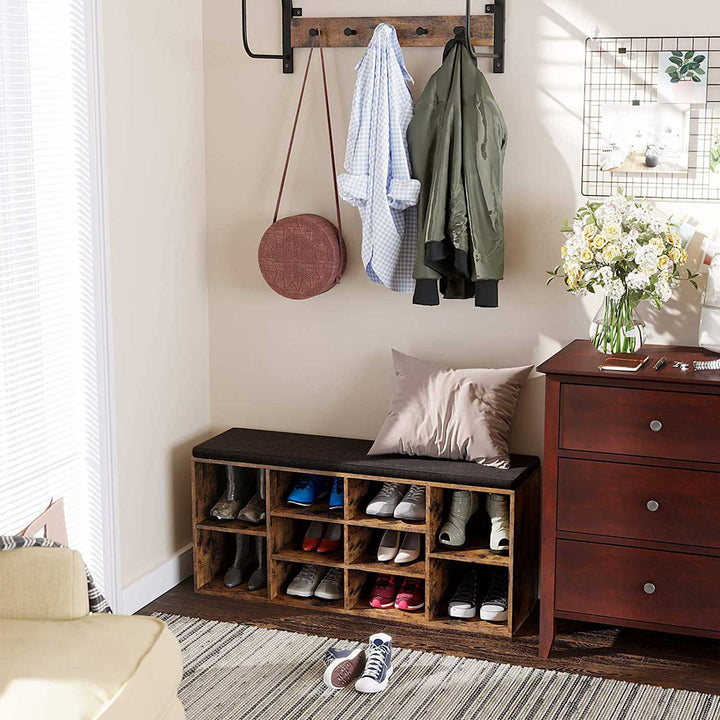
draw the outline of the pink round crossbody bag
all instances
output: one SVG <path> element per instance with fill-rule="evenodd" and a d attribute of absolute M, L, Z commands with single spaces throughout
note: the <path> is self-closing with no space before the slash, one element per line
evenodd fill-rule
<path fill-rule="evenodd" d="M 296 113 L 273 219 L 273 223 L 262 236 L 258 251 L 258 260 L 261 273 L 266 283 L 277 293 L 287 298 L 296 300 L 307 299 L 328 291 L 340 281 L 346 268 L 347 255 L 342 231 L 327 83 L 323 51 L 320 45 L 321 62 L 337 220 L 337 226 L 325 218 L 315 214 L 298 214 L 278 220 L 279 209 L 294 141 L 309 70 L 315 45 L 315 38 L 313 38 Z"/>

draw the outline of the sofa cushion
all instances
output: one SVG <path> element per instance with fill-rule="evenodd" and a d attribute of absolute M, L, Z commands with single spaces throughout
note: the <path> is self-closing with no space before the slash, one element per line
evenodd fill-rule
<path fill-rule="evenodd" d="M 146 720 L 177 716 L 176 692 L 182 675 L 182 661 L 177 640 L 162 622 L 154 618 L 97 614 L 70 621 L 57 621 L 0 619 L 0 718 L 52 718 L 56 720 L 88 720 L 92 718 L 115 720 L 132 718 Z"/>
<path fill-rule="evenodd" d="M 56 620 L 72 620 L 86 616 L 89 610 L 87 577 L 83 560 L 79 552 L 66 548 L 42 547 L 29 547 L 0 552 L 0 618 L 31 620 L 35 619 Z"/>

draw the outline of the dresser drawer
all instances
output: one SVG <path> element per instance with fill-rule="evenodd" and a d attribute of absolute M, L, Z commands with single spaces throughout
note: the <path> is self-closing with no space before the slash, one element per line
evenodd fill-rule
<path fill-rule="evenodd" d="M 720 395 L 639 390 L 602 386 L 563 384 L 561 398 L 559 447 L 563 449 L 720 463 Z"/>
<path fill-rule="evenodd" d="M 614 463 L 578 460 L 561 458 L 558 465 L 558 491 L 557 530 L 716 548 L 720 548 L 720 473 L 681 470 Z"/>
<path fill-rule="evenodd" d="M 708 630 L 720 631 L 720 557 L 713 557 L 562 540 L 558 540 L 556 563 L 556 610 L 613 618 Z"/>

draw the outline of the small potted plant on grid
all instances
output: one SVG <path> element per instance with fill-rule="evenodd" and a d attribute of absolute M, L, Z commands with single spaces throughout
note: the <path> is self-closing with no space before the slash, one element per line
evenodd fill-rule
<path fill-rule="evenodd" d="M 691 50 L 686 52 L 678 50 L 671 52 L 669 59 L 670 64 L 664 71 L 669 77 L 672 84 L 677 85 L 675 97 L 676 101 L 692 102 L 694 95 L 694 84 L 703 82 L 701 76 L 705 74 L 705 70 L 701 66 L 706 56 Z"/>

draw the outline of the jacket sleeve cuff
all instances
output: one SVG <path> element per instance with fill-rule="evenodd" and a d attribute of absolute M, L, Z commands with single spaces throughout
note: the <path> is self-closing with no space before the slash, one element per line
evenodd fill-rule
<path fill-rule="evenodd" d="M 368 175 L 347 174 L 341 174 L 338 178 L 338 190 L 340 197 L 351 205 L 357 207 L 366 204 L 368 196 L 368 184 L 369 180 Z"/>
<path fill-rule="evenodd" d="M 439 298 L 437 280 L 429 279 L 416 279 L 415 289 L 413 299 L 413 304 L 417 305 L 434 306 L 439 305 Z"/>
<path fill-rule="evenodd" d="M 412 179 L 391 179 L 388 194 L 388 199 L 390 208 L 398 210 L 404 210 L 417 204 L 418 202 L 421 184 L 418 180 Z"/>

